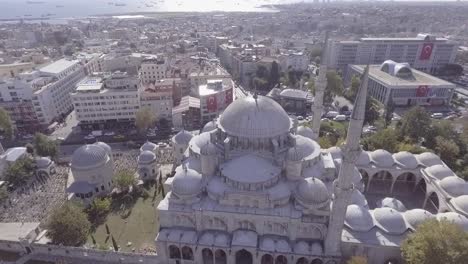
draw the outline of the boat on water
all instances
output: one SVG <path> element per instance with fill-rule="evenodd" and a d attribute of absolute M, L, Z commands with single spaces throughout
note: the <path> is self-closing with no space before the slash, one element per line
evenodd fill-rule
<path fill-rule="evenodd" d="M 43 4 L 46 2 L 42 1 L 30 0 L 27 0 L 26 3 L 29 4 Z"/>

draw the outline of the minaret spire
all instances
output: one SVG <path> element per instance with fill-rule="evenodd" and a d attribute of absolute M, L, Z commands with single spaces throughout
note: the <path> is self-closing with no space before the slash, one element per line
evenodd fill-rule
<path fill-rule="evenodd" d="M 312 122 L 313 140 L 317 140 L 319 136 L 321 116 L 323 111 L 323 100 L 324 94 L 327 84 L 327 76 L 326 78 L 328 59 L 328 30 L 325 35 L 325 41 L 320 63 L 319 74 L 317 80 L 315 84 L 315 91 L 314 102 L 312 106 L 313 117 Z"/>
<path fill-rule="evenodd" d="M 355 102 L 348 129 L 346 140 L 342 149 L 342 160 L 338 178 L 334 183 L 334 198 L 329 223 L 327 237 L 325 243 L 325 253 L 331 255 L 340 255 L 341 239 L 347 207 L 349 203 L 350 197 L 354 187 L 351 174 L 355 172 L 355 163 L 361 153 L 360 141 L 365 114 L 368 85 L 369 64 L 367 65 L 361 78 L 361 84 Z"/>

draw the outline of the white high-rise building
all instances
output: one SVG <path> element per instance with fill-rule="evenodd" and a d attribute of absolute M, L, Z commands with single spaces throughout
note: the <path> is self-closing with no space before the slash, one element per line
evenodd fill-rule
<path fill-rule="evenodd" d="M 118 72 L 110 74 L 101 74 L 98 76 L 88 77 L 78 84 L 76 91 L 71 94 L 77 117 L 81 127 L 85 129 L 97 129 L 110 128 L 119 125 L 134 123 L 136 113 L 140 107 L 141 82 L 136 76 L 130 76 L 126 73 Z"/>
<path fill-rule="evenodd" d="M 142 81 L 144 84 L 153 83 L 159 80 L 166 78 L 166 73 L 168 68 L 166 60 L 162 57 L 157 56 L 159 57 L 145 59 L 142 61 L 140 71 L 140 77 Z"/>
<path fill-rule="evenodd" d="M 304 52 L 289 52 L 291 53 L 281 54 L 279 58 L 280 62 L 280 66 L 282 71 L 288 71 L 289 69 L 297 71 L 306 71 L 309 63 L 309 60 L 308 55 L 303 53 Z"/>
<path fill-rule="evenodd" d="M 345 77 L 349 65 L 354 64 L 366 65 L 364 64 L 380 64 L 387 60 L 392 60 L 396 62 L 407 62 L 415 69 L 430 73 L 435 73 L 443 66 L 449 63 L 453 63 L 455 58 L 458 45 L 445 38 L 436 37 L 428 34 L 419 34 L 415 37 L 409 38 L 362 38 L 358 41 L 333 41 L 329 43 L 330 53 L 330 59 L 329 66 L 341 71 Z"/>

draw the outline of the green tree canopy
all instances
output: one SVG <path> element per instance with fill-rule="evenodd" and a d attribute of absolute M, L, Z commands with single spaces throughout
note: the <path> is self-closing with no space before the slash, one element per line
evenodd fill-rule
<path fill-rule="evenodd" d="M 379 149 L 384 149 L 392 153 L 397 152 L 399 143 L 398 138 L 398 132 L 391 128 L 388 128 L 381 130 L 372 135 L 368 137 L 363 139 L 363 145 L 365 149 L 371 151 Z"/>
<path fill-rule="evenodd" d="M 13 164 L 8 167 L 5 173 L 5 180 L 14 185 L 14 186 L 18 186 L 23 184 L 27 182 L 33 175 L 34 171 L 33 160 L 28 157 L 24 158 L 22 158 L 17 160 Z"/>
<path fill-rule="evenodd" d="M 329 90 L 332 97 L 339 96 L 343 95 L 344 90 L 343 81 L 340 75 L 338 75 L 336 71 L 328 71 L 326 75 L 327 77 L 327 88 L 325 89 Z"/>
<path fill-rule="evenodd" d="M 13 134 L 13 126 L 12 121 L 8 113 L 5 109 L 0 107 L 0 129 L 2 129 L 4 133 L 7 138 L 11 138 Z"/>
<path fill-rule="evenodd" d="M 346 263 L 347 264 L 366 264 L 368 263 L 367 258 L 366 258 L 362 256 L 354 256 L 350 258 Z"/>
<path fill-rule="evenodd" d="M 54 209 L 47 223 L 47 230 L 48 228 L 47 236 L 51 239 L 53 244 L 68 246 L 79 246 L 85 243 L 90 231 L 91 225 L 87 218 L 87 215 L 83 211 L 82 207 L 73 203 L 65 203 L 62 207 Z"/>
<path fill-rule="evenodd" d="M 372 96 L 367 96 L 366 103 L 366 107 L 364 122 L 368 124 L 373 124 L 378 120 L 380 116 L 379 111 L 379 105 L 378 101 L 371 97 Z"/>
<path fill-rule="evenodd" d="M 459 155 L 460 149 L 456 143 L 453 140 L 444 138 L 440 136 L 435 137 L 436 145 L 435 149 L 437 153 L 444 162 L 450 167 L 455 167 L 456 165 L 457 156 Z"/>
<path fill-rule="evenodd" d="M 280 79 L 280 72 L 278 63 L 275 61 L 273 61 L 271 66 L 269 80 L 271 88 L 272 87 L 276 86 L 279 83 Z"/>
<path fill-rule="evenodd" d="M 9 195 L 7 190 L 5 186 L 1 186 L 3 187 L 0 187 L 0 203 L 1 203 L 7 199 Z"/>
<path fill-rule="evenodd" d="M 148 128 L 155 124 L 156 119 L 155 115 L 151 110 L 149 107 L 141 107 L 136 113 L 135 121 L 135 125 L 140 133 L 144 133 L 146 132 Z"/>
<path fill-rule="evenodd" d="M 38 156 L 47 156 L 52 158 L 56 158 L 58 154 L 58 147 L 56 141 L 48 139 L 44 134 L 40 133 L 36 133 L 33 142 L 34 147 Z"/>
<path fill-rule="evenodd" d="M 453 264 L 468 263 L 468 233 L 464 231 L 461 227 L 447 221 L 428 220 L 430 221 L 422 223 L 417 229 L 415 233 L 409 235 L 403 243 L 401 247 L 403 257 L 408 264 L 440 264 L 438 263 Z"/>
<path fill-rule="evenodd" d="M 119 189 L 123 190 L 127 190 L 128 188 L 136 183 L 136 180 L 134 174 L 131 170 L 121 170 L 115 175 L 114 182 Z"/>
<path fill-rule="evenodd" d="M 416 106 L 407 111 L 403 116 L 401 122 L 401 126 L 400 128 L 401 134 L 408 137 L 415 142 L 419 141 L 420 139 L 425 137 L 428 133 L 430 129 L 431 125 L 431 119 L 429 113 L 423 108 L 419 106 Z"/>
<path fill-rule="evenodd" d="M 111 207 L 111 200 L 108 198 L 95 198 L 87 209 L 88 215 L 91 222 L 96 223 L 94 222 L 98 222 L 102 219 L 105 218 L 110 211 Z"/>
<path fill-rule="evenodd" d="M 347 99 L 354 102 L 358 91 L 360 86 L 360 79 L 359 75 L 353 75 L 351 80 L 351 84 L 350 88 L 346 91 L 345 95 Z"/>

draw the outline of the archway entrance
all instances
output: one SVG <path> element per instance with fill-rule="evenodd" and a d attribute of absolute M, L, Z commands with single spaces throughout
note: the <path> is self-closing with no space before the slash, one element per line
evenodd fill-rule
<path fill-rule="evenodd" d="M 202 251 L 202 256 L 203 264 L 213 264 L 213 253 L 211 249 L 205 248 Z"/>
<path fill-rule="evenodd" d="M 169 258 L 174 259 L 181 259 L 181 255 L 180 251 L 178 247 L 173 245 L 170 245 L 169 248 Z"/>
<path fill-rule="evenodd" d="M 323 261 L 320 259 L 316 259 L 312 260 L 311 264 L 323 264 Z"/>
<path fill-rule="evenodd" d="M 266 254 L 262 256 L 261 260 L 261 264 L 273 264 L 274 262 L 273 256 L 269 254 Z"/>
<path fill-rule="evenodd" d="M 409 172 L 407 172 L 398 176 L 393 184 L 391 192 L 392 194 L 397 195 L 406 196 L 413 195 L 413 191 L 415 187 L 416 183 L 416 177 L 413 173 Z"/>
<path fill-rule="evenodd" d="M 425 203 L 424 209 L 434 214 L 438 213 L 439 207 L 439 200 L 438 195 L 434 192 L 430 194 Z"/>
<path fill-rule="evenodd" d="M 308 262 L 306 258 L 302 257 L 298 259 L 296 263 L 297 264 L 308 264 Z"/>
<path fill-rule="evenodd" d="M 193 252 L 191 248 L 187 246 L 184 246 L 182 249 L 182 258 L 186 260 L 194 260 L 194 257 Z"/>
<path fill-rule="evenodd" d="M 252 254 L 248 251 L 244 249 L 241 250 L 236 252 L 235 259 L 236 257 L 236 264 L 253 264 L 253 259 Z"/>
<path fill-rule="evenodd" d="M 370 193 L 382 194 L 386 194 L 390 193 L 391 185 L 392 187 L 393 178 L 391 174 L 387 171 L 379 171 L 372 176 L 367 187 L 367 192 Z"/>
<path fill-rule="evenodd" d="M 215 264 L 226 264 L 227 262 L 227 257 L 225 252 L 224 251 L 224 250 L 219 249 L 215 251 Z"/>
<path fill-rule="evenodd" d="M 281 255 L 280 255 L 276 257 L 275 264 L 287 264 L 287 260 L 285 256 Z"/>

